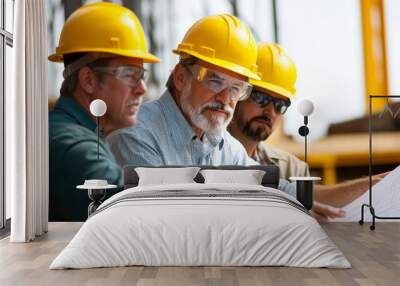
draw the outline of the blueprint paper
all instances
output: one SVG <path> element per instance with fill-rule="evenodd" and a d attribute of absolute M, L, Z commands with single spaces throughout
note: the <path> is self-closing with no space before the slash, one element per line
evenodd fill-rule
<path fill-rule="evenodd" d="M 384 179 L 372 187 L 372 204 L 375 210 L 376 215 L 384 217 L 400 217 L 400 165 L 387 175 L 386 175 Z M 369 193 L 368 191 L 342 209 L 346 211 L 346 216 L 343 218 L 332 220 L 335 221 L 359 221 L 361 218 L 361 208 L 362 204 L 369 204 Z M 369 208 L 365 207 L 364 210 L 364 221 L 372 221 L 372 217 Z"/>

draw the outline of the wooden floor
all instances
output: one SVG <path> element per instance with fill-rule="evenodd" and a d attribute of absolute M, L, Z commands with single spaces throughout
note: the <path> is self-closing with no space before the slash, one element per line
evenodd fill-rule
<path fill-rule="evenodd" d="M 132 267 L 77 270 L 48 270 L 50 263 L 79 229 L 81 223 L 50 223 L 49 233 L 29 244 L 10 244 L 8 237 L 0 241 L 0 286 L 35 285 L 69 286 L 80 285 L 138 285 L 142 286 L 159 285 L 175 286 L 182 285 L 253 285 L 257 286 L 266 285 L 377 285 L 400 285 L 400 223 L 392 222 L 378 222 L 376 230 L 370 231 L 368 225 L 361 226 L 356 223 L 333 223 L 324 225 L 324 229 L 343 252 L 352 264 L 353 268 L 348 270 L 332 269 L 312 269 L 281 267 Z"/>

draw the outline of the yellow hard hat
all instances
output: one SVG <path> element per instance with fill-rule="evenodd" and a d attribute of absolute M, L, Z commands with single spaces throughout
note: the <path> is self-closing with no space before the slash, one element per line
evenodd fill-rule
<path fill-rule="evenodd" d="M 153 55 L 148 52 L 147 46 L 143 29 L 137 17 L 131 10 L 116 4 L 105 2 L 98 2 L 85 5 L 76 10 L 67 20 L 64 25 L 61 34 L 58 47 L 55 54 L 49 56 L 49 61 L 62 62 L 65 54 L 88 52 L 93 53 L 104 53 L 141 59 L 145 62 L 160 62 L 159 58 Z"/>
<path fill-rule="evenodd" d="M 190 55 L 209 63 L 234 72 L 249 78 L 258 79 L 260 78 L 257 72 L 257 47 L 253 36 L 249 28 L 237 18 L 228 14 L 207 16 L 194 23 L 185 35 L 182 41 L 173 52 L 182 56 L 186 55 Z"/>
<path fill-rule="evenodd" d="M 271 91 L 288 98 L 294 98 L 296 90 L 295 88 L 295 84 L 297 76 L 295 64 L 280 45 L 272 43 L 258 43 L 258 57 L 257 62 L 258 66 L 258 70 L 261 75 L 261 80 L 251 80 L 250 82 L 253 86 L 262 88 Z"/>

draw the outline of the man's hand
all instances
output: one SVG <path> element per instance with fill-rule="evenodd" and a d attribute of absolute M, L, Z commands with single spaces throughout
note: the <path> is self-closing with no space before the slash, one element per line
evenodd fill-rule
<path fill-rule="evenodd" d="M 331 218 L 331 219 L 336 218 L 344 217 L 346 213 L 342 210 L 331 206 L 314 201 L 312 209 L 310 211 L 311 215 L 320 223 L 324 223 L 328 222 L 328 219 Z"/>
<path fill-rule="evenodd" d="M 335 207 L 344 207 L 358 198 L 368 191 L 369 187 L 369 176 L 333 185 L 328 186 L 316 185 L 314 189 L 315 190 L 314 194 L 317 201 L 323 204 L 328 205 Z M 392 171 L 389 171 L 372 176 L 372 186 L 379 182 L 387 175 Z M 316 208 L 317 208 L 316 212 L 318 212 L 319 206 L 318 204 Z"/>
<path fill-rule="evenodd" d="M 374 185 L 383 179 L 386 175 L 390 173 L 392 171 L 387 171 L 389 172 L 382 173 L 375 175 L 374 175 L 371 177 L 372 181 L 372 185 Z M 369 180 L 368 176 L 366 179 L 367 180 Z"/>

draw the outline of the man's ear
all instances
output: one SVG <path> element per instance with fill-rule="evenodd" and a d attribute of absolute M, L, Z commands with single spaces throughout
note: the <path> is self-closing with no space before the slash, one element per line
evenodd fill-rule
<path fill-rule="evenodd" d="M 185 84 L 185 77 L 186 77 L 184 68 L 181 64 L 177 64 L 174 69 L 172 73 L 175 87 L 178 92 L 181 92 Z"/>
<path fill-rule="evenodd" d="M 82 68 L 79 71 L 79 83 L 81 87 L 86 93 L 91 94 L 95 91 L 96 86 L 97 82 L 97 79 L 95 75 L 92 70 L 88 67 L 87 66 Z"/>

